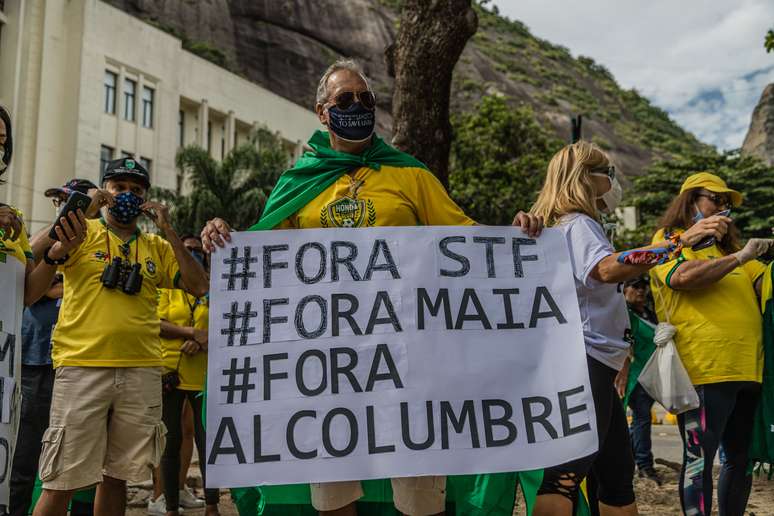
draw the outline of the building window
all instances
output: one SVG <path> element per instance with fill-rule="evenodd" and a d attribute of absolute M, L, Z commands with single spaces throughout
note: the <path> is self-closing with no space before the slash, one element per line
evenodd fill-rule
<path fill-rule="evenodd" d="M 106 70 L 104 80 L 104 112 L 110 114 L 115 114 L 116 108 L 116 91 L 117 75 L 109 70 Z"/>
<path fill-rule="evenodd" d="M 208 122 L 207 129 L 207 139 L 206 143 L 207 145 L 206 149 L 208 153 L 211 152 L 212 129 L 212 124 L 209 120 Z"/>
<path fill-rule="evenodd" d="M 136 81 L 126 78 L 124 86 L 124 119 L 128 121 L 135 121 L 135 108 L 136 86 Z"/>
<path fill-rule="evenodd" d="M 152 174 L 152 160 L 148 158 L 142 157 L 140 157 L 138 161 L 147 171 L 149 175 Z"/>
<path fill-rule="evenodd" d="M 142 126 L 146 128 L 152 128 L 153 126 L 154 95 L 154 90 L 146 86 L 143 87 L 142 102 Z"/>
<path fill-rule="evenodd" d="M 184 111 L 179 110 L 178 119 L 178 143 L 179 147 L 183 147 L 185 142 L 185 134 L 184 130 L 185 116 Z"/>
<path fill-rule="evenodd" d="M 105 145 L 101 145 L 100 150 L 100 173 L 104 172 L 104 171 L 109 163 L 113 158 L 113 153 L 114 149 L 110 147 Z"/>
<path fill-rule="evenodd" d="M 121 157 L 124 158 L 133 158 L 134 156 L 134 154 L 130 152 L 123 150 L 121 152 Z"/>

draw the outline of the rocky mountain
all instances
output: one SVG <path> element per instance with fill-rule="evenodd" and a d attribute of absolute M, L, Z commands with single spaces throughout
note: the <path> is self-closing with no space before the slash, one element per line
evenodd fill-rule
<path fill-rule="evenodd" d="M 327 66 L 340 55 L 360 60 L 373 82 L 379 105 L 380 132 L 390 134 L 392 83 L 384 64 L 384 50 L 393 41 L 399 21 L 399 0 L 104 0 L 109 3 L 180 37 L 185 47 L 301 105 L 312 106 L 318 78 Z M 655 158 L 700 149 L 702 144 L 634 90 L 622 89 L 607 69 L 586 57 L 573 57 L 569 50 L 533 36 L 522 23 L 501 17 L 495 11 L 476 5 L 480 29 L 468 44 L 455 70 L 452 109 L 458 111 L 471 109 L 484 94 L 504 95 L 513 103 L 524 103 L 532 106 L 539 122 L 552 129 L 563 139 L 569 139 L 571 115 L 584 114 L 584 137 L 597 143 L 612 154 L 617 165 L 626 175 L 638 175 Z"/>
<path fill-rule="evenodd" d="M 755 156 L 761 159 L 769 165 L 774 166 L 774 82 L 765 88 L 757 105 L 752 115 L 751 124 L 743 144 L 742 149 L 743 154 Z"/>

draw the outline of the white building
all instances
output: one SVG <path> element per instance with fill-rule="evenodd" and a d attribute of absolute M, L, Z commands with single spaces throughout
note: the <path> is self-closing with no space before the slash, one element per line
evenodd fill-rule
<path fill-rule="evenodd" d="M 6 184 L 0 188 L 0 200 L 22 209 L 32 231 L 51 221 L 55 213 L 51 202 L 42 195 L 45 190 L 76 176 L 97 181 L 103 162 L 128 154 L 148 165 L 154 185 L 175 189 L 181 187 L 173 159 L 181 145 L 197 144 L 207 149 L 216 160 L 247 139 L 252 127 L 261 124 L 278 133 L 295 154 L 320 124 L 310 107 L 299 106 L 183 49 L 179 39 L 99 0 L 0 0 L 0 103 L 10 110 L 14 126 L 14 161 L 5 176 Z"/>

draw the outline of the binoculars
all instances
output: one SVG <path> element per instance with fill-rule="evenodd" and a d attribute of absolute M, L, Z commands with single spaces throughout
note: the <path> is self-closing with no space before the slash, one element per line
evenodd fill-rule
<path fill-rule="evenodd" d="M 134 295 L 141 291 L 143 279 L 141 271 L 141 263 L 130 264 L 128 260 L 124 261 L 119 257 L 114 257 L 112 262 L 106 265 L 101 277 L 101 281 L 104 287 L 110 289 L 119 289 L 124 293 L 128 295 Z"/>

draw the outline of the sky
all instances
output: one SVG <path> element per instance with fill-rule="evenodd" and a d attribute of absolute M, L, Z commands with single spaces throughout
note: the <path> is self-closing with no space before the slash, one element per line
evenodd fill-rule
<path fill-rule="evenodd" d="M 767 29 L 774 27 L 774 0 L 492 0 L 502 15 L 522 21 L 535 36 L 569 48 L 573 56 L 586 55 L 608 68 L 622 87 L 636 89 L 701 140 L 722 149 L 740 148 L 749 126 L 751 115 L 765 86 L 774 81 L 774 53 L 767 54 L 762 46 Z"/>

